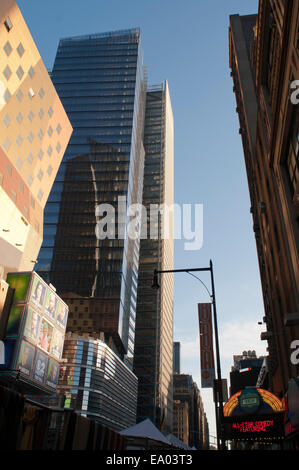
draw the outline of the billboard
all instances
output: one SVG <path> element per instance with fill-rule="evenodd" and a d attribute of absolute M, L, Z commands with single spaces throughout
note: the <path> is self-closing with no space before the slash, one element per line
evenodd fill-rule
<path fill-rule="evenodd" d="M 212 320 L 211 303 L 198 303 L 198 312 L 200 335 L 200 346 L 201 368 L 201 388 L 213 388 L 214 384 L 215 376 L 214 353 L 213 352 L 213 333 Z"/>
<path fill-rule="evenodd" d="M 65 332 L 68 314 L 68 307 L 56 293 L 54 289 L 34 272 L 28 273 L 8 273 L 7 282 L 15 291 L 14 301 L 10 313 L 5 337 L 7 345 L 14 345 L 14 349 L 10 354 L 11 359 L 8 368 L 20 371 L 20 377 L 30 381 L 30 383 L 50 389 L 56 389 L 63 349 Z"/>

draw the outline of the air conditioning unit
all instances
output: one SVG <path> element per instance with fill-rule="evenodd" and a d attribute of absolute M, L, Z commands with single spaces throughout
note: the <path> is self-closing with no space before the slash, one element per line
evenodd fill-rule
<path fill-rule="evenodd" d="M 271 338 L 273 335 L 274 334 L 270 331 L 266 331 L 268 332 L 262 332 L 260 336 L 260 338 L 263 342 L 263 340 L 267 340 Z"/>

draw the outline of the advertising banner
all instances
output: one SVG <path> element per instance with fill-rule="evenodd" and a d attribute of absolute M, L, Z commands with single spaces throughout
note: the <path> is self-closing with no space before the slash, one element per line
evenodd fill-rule
<path fill-rule="evenodd" d="M 57 383 L 58 383 L 60 368 L 60 364 L 52 359 L 49 359 L 48 370 L 47 369 L 46 381 L 46 385 L 52 388 L 56 389 Z"/>
<path fill-rule="evenodd" d="M 33 379 L 42 384 L 43 384 L 45 380 L 45 376 L 47 371 L 48 359 L 47 355 L 46 355 L 39 351 L 37 351 L 36 354 L 36 358 L 34 370 L 33 375 Z"/>
<path fill-rule="evenodd" d="M 27 316 L 24 333 L 24 336 L 28 339 L 33 343 L 35 344 L 37 343 L 38 335 L 41 323 L 41 316 L 34 310 L 30 307 L 28 307 L 27 310 Z"/>
<path fill-rule="evenodd" d="M 35 353 L 35 348 L 29 343 L 23 340 L 21 343 L 21 346 L 18 358 L 17 365 L 17 369 L 21 371 L 20 372 L 29 377 L 32 373 L 34 359 Z"/>
<path fill-rule="evenodd" d="M 28 273 L 8 273 L 7 282 L 15 291 L 13 303 L 9 316 L 4 345 L 7 351 L 5 364 L 0 367 L 19 370 L 20 377 L 38 387 L 43 386 L 47 388 L 56 389 L 62 355 L 68 315 L 68 307 L 58 295 L 54 289 L 49 285 L 35 272 Z"/>
<path fill-rule="evenodd" d="M 215 377 L 214 352 L 213 354 L 213 333 L 212 320 L 211 303 L 199 303 L 198 306 L 199 328 L 200 330 L 200 345 L 201 367 L 201 388 L 213 388 Z"/>
<path fill-rule="evenodd" d="M 47 287 L 46 284 L 39 279 L 40 278 L 36 276 L 35 278 L 34 276 L 31 292 L 29 299 L 29 300 L 35 307 L 36 308 L 42 312 L 44 306 L 46 294 Z"/>

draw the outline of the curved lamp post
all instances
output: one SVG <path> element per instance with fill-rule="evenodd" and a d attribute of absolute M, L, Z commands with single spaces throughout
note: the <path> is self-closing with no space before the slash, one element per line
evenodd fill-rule
<path fill-rule="evenodd" d="M 215 291 L 212 261 L 210 259 L 210 266 L 201 268 L 180 269 L 170 270 L 154 270 L 152 288 L 159 289 L 160 287 L 158 280 L 158 274 L 175 273 L 183 272 L 191 275 L 201 282 L 208 292 L 213 304 L 213 314 L 215 337 L 216 360 L 217 374 L 217 381 L 214 382 L 214 391 L 216 414 L 217 440 L 218 449 L 225 450 L 225 441 L 223 438 L 223 401 L 222 384 L 221 371 L 219 347 L 217 317 L 216 304 Z M 211 282 L 212 294 L 211 294 L 204 283 L 196 276 L 192 272 L 209 271 L 211 274 Z M 218 402 L 219 404 L 219 415 L 218 412 Z"/>

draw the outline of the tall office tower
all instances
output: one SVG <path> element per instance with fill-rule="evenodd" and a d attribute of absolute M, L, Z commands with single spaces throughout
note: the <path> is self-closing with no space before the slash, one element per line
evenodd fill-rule
<path fill-rule="evenodd" d="M 173 434 L 177 437 L 188 446 L 189 442 L 189 416 L 188 403 L 185 401 L 182 402 L 178 400 L 174 400 L 173 428 Z"/>
<path fill-rule="evenodd" d="M 252 386 L 255 387 L 264 361 L 264 356 L 257 357 L 255 351 L 244 351 L 242 355 L 233 356 L 234 364 L 231 369 L 230 376 L 230 396 L 243 389 L 248 386 Z"/>
<path fill-rule="evenodd" d="M 43 239 L 43 222 L 44 208 L 63 155 L 72 131 L 70 123 L 22 15 L 14 0 L 1 0 L 0 5 L 0 134 L 0 205 L 1 209 L 0 230 L 0 277 L 5 279 L 7 272 L 32 271 Z"/>
<path fill-rule="evenodd" d="M 200 392 L 196 384 L 193 380 L 192 376 L 185 374 L 175 374 L 173 377 L 173 398 L 175 401 L 186 402 L 188 405 L 189 421 L 189 447 L 195 446 L 198 449 L 203 449 L 203 443 L 207 441 L 207 436 L 203 433 L 207 431 L 203 429 L 204 410 Z"/>
<path fill-rule="evenodd" d="M 142 52 L 140 46 L 140 29 L 127 30 L 62 39 L 59 45 L 51 77 L 73 126 L 74 131 L 56 179 L 45 210 L 44 241 L 39 257 L 37 268 L 40 275 L 54 286 L 70 307 L 68 330 L 79 335 L 89 335 L 98 339 L 104 331 L 109 345 L 132 367 L 134 344 L 139 248 L 139 240 L 126 235 L 127 218 L 126 213 L 128 205 L 142 202 L 144 159 L 143 137 L 145 94 Z M 99 228 L 107 212 L 116 217 L 115 237 L 113 226 Z M 78 301 L 84 305 L 84 311 L 72 306 Z M 106 229 L 108 237 L 104 237 Z"/>
<path fill-rule="evenodd" d="M 176 374 L 180 374 L 180 346 L 181 346 L 180 342 L 174 342 L 173 345 L 173 373 Z"/>
<path fill-rule="evenodd" d="M 298 366 L 291 359 L 291 344 L 299 335 L 299 266 L 298 259 L 299 237 L 298 211 L 299 191 L 299 140 L 299 112 L 295 80 L 299 75 L 298 25 L 299 13 L 299 2 L 274 0 L 260 0 L 258 15 L 244 16 L 234 15 L 230 17 L 229 39 L 230 49 L 230 65 L 236 99 L 246 166 L 259 265 L 264 301 L 266 330 L 260 338 L 268 341 L 268 352 L 267 363 L 270 381 L 270 390 L 282 399 L 287 390 L 289 380 L 298 376 Z"/>
<path fill-rule="evenodd" d="M 151 221 L 147 219 L 148 237 L 141 240 L 140 249 L 139 275 L 135 339 L 134 373 L 138 376 L 138 396 L 137 419 L 141 421 L 148 417 L 158 426 L 163 425 L 165 430 L 172 432 L 173 402 L 172 393 L 173 357 L 173 274 L 166 274 L 160 277 L 160 289 L 152 290 L 152 282 L 154 270 L 173 269 L 173 217 L 171 211 L 169 219 L 165 210 L 166 217 L 153 216 Z M 173 117 L 167 81 L 159 85 L 148 89 L 146 99 L 145 131 L 144 129 L 145 161 L 143 197 L 143 204 L 150 215 L 150 205 L 170 207 L 173 203 L 173 166 L 174 162 L 173 139 Z"/>

